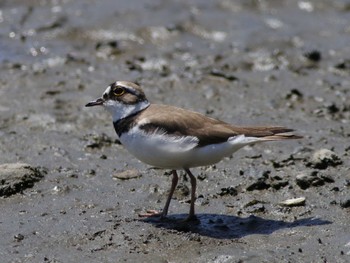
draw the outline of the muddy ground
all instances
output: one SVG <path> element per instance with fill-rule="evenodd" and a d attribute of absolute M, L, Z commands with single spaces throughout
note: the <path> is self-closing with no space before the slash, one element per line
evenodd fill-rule
<path fill-rule="evenodd" d="M 209 1 L 180 1 L 48 0 L 1 0 L 0 9 L 0 164 L 10 164 L 1 167 L 0 262 L 350 262 L 350 126 L 350 2 L 345 0 L 323 1 L 231 1 L 227 0 Z M 169 220 L 139 219 L 138 214 L 148 209 L 162 209 L 171 181 L 168 171 L 150 168 L 134 158 L 119 144 L 109 115 L 101 109 L 83 108 L 87 102 L 99 96 L 115 79 L 139 82 L 152 102 L 170 104 L 195 110 L 238 125 L 277 124 L 294 128 L 306 138 L 302 140 L 265 144 L 244 149 L 216 165 L 191 170 L 199 177 L 196 206 L 199 222 L 181 223 L 189 209 L 189 183 L 184 174 L 170 207 Z M 291 206 L 280 205 L 285 199 L 306 198 Z M 131 179 L 118 179 L 125 170 Z"/>

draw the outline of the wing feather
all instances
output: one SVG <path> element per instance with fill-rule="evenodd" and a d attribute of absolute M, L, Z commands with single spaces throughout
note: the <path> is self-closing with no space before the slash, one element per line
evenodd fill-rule
<path fill-rule="evenodd" d="M 241 135 L 248 137 L 261 138 L 262 141 L 266 141 L 290 139 L 298 139 L 302 137 L 291 133 L 295 130 L 279 126 L 240 127 L 231 125 L 222 121 L 208 117 L 199 113 L 167 105 L 159 105 L 151 104 L 147 111 L 142 112 L 138 117 L 147 119 L 139 128 L 147 132 L 156 132 L 160 130 L 170 135 L 179 136 L 193 136 L 198 138 L 198 143 L 197 147 L 200 147 L 217 143 L 226 142 L 229 138 Z"/>

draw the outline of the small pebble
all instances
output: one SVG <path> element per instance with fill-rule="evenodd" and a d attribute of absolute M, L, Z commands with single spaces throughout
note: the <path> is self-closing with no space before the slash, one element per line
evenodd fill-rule
<path fill-rule="evenodd" d="M 316 187 L 325 185 L 327 183 L 334 183 L 334 179 L 329 176 L 323 175 L 319 175 L 319 172 L 317 171 L 313 171 L 309 174 L 308 174 L 304 172 L 296 176 L 296 183 L 300 188 L 304 190 L 312 186 Z"/>
<path fill-rule="evenodd" d="M 235 196 L 239 193 L 238 192 L 234 187 L 231 186 L 226 188 L 221 188 L 221 191 L 217 194 L 220 196 L 230 195 L 231 196 Z"/>
<path fill-rule="evenodd" d="M 22 234 L 18 234 L 14 236 L 14 239 L 19 242 L 20 240 L 21 242 L 24 238 L 24 236 Z"/>
<path fill-rule="evenodd" d="M 300 188 L 304 190 L 310 187 L 311 183 L 313 179 L 311 176 L 305 173 L 301 173 L 296 176 L 296 183 Z"/>
<path fill-rule="evenodd" d="M 122 180 L 126 180 L 136 178 L 138 178 L 142 176 L 141 172 L 135 169 L 131 169 L 127 170 L 124 171 L 120 172 L 119 172 L 113 175 L 113 178 L 121 179 Z"/>
<path fill-rule="evenodd" d="M 342 164 L 342 161 L 338 155 L 334 152 L 330 150 L 326 149 L 320 149 L 314 153 L 311 159 L 311 166 L 318 169 L 325 169 L 329 167 L 330 166 L 336 166 Z"/>
<path fill-rule="evenodd" d="M 319 62 L 322 58 L 321 52 L 317 50 L 312 50 L 312 51 L 304 53 L 304 57 L 305 57 L 311 61 L 315 62 Z"/>
<path fill-rule="evenodd" d="M 340 203 L 340 206 L 343 208 L 349 208 L 350 206 L 350 199 L 348 199 Z"/>

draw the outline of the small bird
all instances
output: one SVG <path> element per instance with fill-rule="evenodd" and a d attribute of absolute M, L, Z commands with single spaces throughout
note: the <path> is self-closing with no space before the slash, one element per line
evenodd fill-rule
<path fill-rule="evenodd" d="M 191 188 L 191 198 L 189 214 L 187 220 L 195 219 L 196 179 L 191 172 L 190 168 L 215 164 L 245 146 L 261 142 L 276 141 L 302 138 L 301 136 L 293 134 L 293 129 L 277 126 L 268 126 L 246 127 L 234 126 L 219 120 L 208 117 L 199 113 L 168 105 L 151 104 L 147 99 L 143 90 L 137 84 L 126 81 L 116 81 L 107 88 L 101 97 L 86 104 L 85 107 L 102 106 L 111 114 L 115 130 L 122 144 L 130 153 L 143 162 L 154 167 L 172 169 L 172 181 L 170 191 L 163 210 L 159 213 L 151 209 L 145 216 L 159 215 L 163 218 L 167 216 L 170 202 L 178 181 L 177 169 L 182 169 L 190 176 Z"/>

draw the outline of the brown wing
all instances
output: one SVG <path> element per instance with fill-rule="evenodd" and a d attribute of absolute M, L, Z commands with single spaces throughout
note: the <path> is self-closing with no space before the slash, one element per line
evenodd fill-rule
<path fill-rule="evenodd" d="M 196 136 L 199 140 L 198 147 L 227 141 L 231 137 L 239 135 L 244 135 L 248 137 L 253 137 L 264 138 L 264 140 L 296 139 L 301 137 L 291 134 L 286 134 L 294 130 L 282 127 L 237 127 L 216 119 L 210 118 L 199 113 L 179 108 L 166 105 L 151 105 L 147 110 L 143 112 L 137 117 L 147 118 L 147 122 L 143 125 L 140 128 L 148 132 L 153 132 L 157 130 L 160 130 L 172 135 L 181 136 Z"/>

